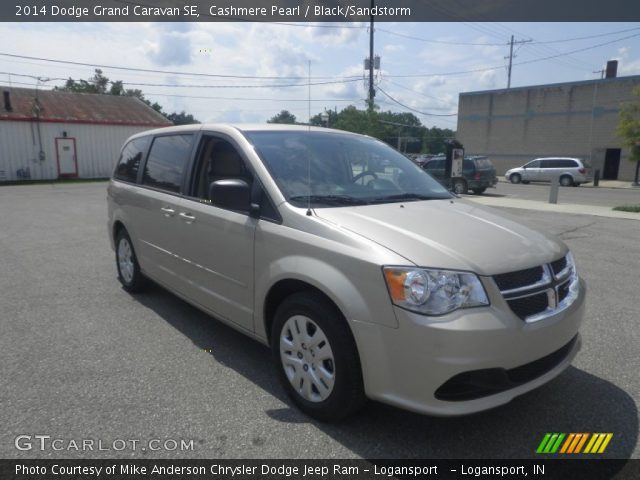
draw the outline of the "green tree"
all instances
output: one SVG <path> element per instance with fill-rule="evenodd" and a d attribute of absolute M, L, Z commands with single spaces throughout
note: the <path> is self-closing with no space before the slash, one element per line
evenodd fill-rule
<path fill-rule="evenodd" d="M 95 69 L 93 77 L 88 80 L 74 80 L 69 78 L 63 87 L 55 87 L 55 90 L 79 93 L 104 94 L 119 96 L 128 96 L 137 98 L 147 105 L 166 117 L 177 125 L 195 123 L 201 123 L 191 115 L 184 112 L 167 114 L 163 110 L 162 106 L 156 102 L 152 102 L 144 97 L 144 93 L 139 89 L 125 89 L 122 80 L 112 81 L 104 75 L 101 69 Z"/>
<path fill-rule="evenodd" d="M 423 137 L 423 152 L 433 154 L 444 153 L 446 150 L 446 140 L 451 139 L 455 137 L 455 132 L 449 128 L 442 129 L 435 126 L 429 129 L 425 129 L 425 133 Z"/>
<path fill-rule="evenodd" d="M 296 124 L 296 116 L 292 114 L 287 110 L 282 110 L 281 112 L 271 118 L 271 119 L 267 120 L 267 123 L 286 124 Z"/>
<path fill-rule="evenodd" d="M 187 114 L 183 111 L 180 113 L 172 113 L 165 116 L 175 125 L 179 125 L 196 124 L 201 123 L 190 114 Z"/>
<path fill-rule="evenodd" d="M 439 153 L 445 151 L 445 140 L 455 136 L 455 132 L 449 129 L 442 129 L 435 127 L 430 129 L 422 125 L 421 121 L 412 112 L 380 112 L 375 108 L 362 110 L 353 105 L 349 105 L 339 112 L 329 111 L 325 112 L 329 115 L 329 127 L 342 130 L 368 135 L 382 140 L 396 148 L 400 146 L 402 151 Z M 310 119 L 311 125 L 323 126 L 320 112 Z"/>
<path fill-rule="evenodd" d="M 635 186 L 639 184 L 640 159 L 640 87 L 636 87 L 633 91 L 634 96 L 637 100 L 623 107 L 620 112 L 617 130 L 618 136 L 621 137 L 623 145 L 630 148 L 629 160 L 636 163 L 634 182 Z"/>
<path fill-rule="evenodd" d="M 70 78 L 66 82 L 64 87 L 55 87 L 56 90 L 80 93 L 105 94 L 107 93 L 107 87 L 109 83 L 109 79 L 103 75 L 102 69 L 95 69 L 93 77 L 88 80 L 82 80 L 76 81 Z M 120 86 L 122 86 L 122 82 L 120 82 Z"/>

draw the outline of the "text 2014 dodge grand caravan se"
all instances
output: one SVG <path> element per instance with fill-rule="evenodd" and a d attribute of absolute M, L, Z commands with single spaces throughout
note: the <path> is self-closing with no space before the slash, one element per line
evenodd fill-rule
<path fill-rule="evenodd" d="M 498 406 L 551 380 L 569 366 L 580 347 L 579 327 L 583 316 L 585 288 L 577 273 L 572 255 L 562 242 L 504 218 L 494 211 L 453 196 L 421 168 L 385 144 L 369 137 L 325 129 L 277 125 L 201 125 L 160 129 L 132 136 L 125 144 L 108 188 L 109 234 L 115 251 L 119 280 L 127 291 L 136 292 L 149 278 L 211 315 L 271 347 L 282 384 L 295 403 L 306 413 L 322 420 L 335 420 L 354 412 L 367 397 L 417 412 L 436 415 L 468 414 Z"/>

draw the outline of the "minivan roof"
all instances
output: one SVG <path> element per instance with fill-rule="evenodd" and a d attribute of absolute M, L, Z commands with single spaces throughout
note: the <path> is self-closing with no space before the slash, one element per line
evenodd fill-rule
<path fill-rule="evenodd" d="M 550 160 L 554 159 L 555 160 L 559 159 L 566 160 L 575 160 L 582 161 L 582 159 L 575 157 L 566 157 L 554 156 L 552 157 L 538 157 L 532 160 Z"/>
<path fill-rule="evenodd" d="M 326 132 L 349 135 L 360 135 L 354 133 L 341 130 L 305 125 L 299 125 L 268 123 L 206 123 L 204 124 L 193 124 L 167 127 L 144 131 L 131 137 L 131 138 L 162 133 L 176 133 L 188 131 L 211 130 L 216 131 L 233 128 L 241 132 L 254 131 L 303 131 Z"/>

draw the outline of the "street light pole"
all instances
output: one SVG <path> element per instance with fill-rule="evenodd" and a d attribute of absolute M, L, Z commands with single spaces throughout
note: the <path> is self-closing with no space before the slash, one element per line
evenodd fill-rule
<path fill-rule="evenodd" d="M 372 13 L 370 16 L 370 21 L 369 58 L 369 83 L 368 106 L 369 110 L 373 110 L 374 104 L 374 98 L 375 94 L 374 85 L 374 24 L 374 17 Z M 374 9 L 374 0 L 371 0 L 371 13 Z"/>

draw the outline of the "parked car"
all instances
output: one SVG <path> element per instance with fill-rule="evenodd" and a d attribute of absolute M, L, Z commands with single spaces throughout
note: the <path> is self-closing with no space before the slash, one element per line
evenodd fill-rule
<path fill-rule="evenodd" d="M 271 348 L 280 381 L 295 404 L 309 415 L 322 420 L 338 420 L 356 411 L 369 398 L 424 414 L 461 415 L 496 407 L 551 380 L 568 367 L 581 346 L 579 331 L 584 309 L 585 288 L 567 246 L 558 239 L 529 229 L 486 207 L 457 198 L 407 158 L 379 140 L 342 131 L 267 123 L 263 125 L 190 125 L 142 132 L 126 140 L 108 187 L 108 229 L 120 283 L 127 292 L 139 292 L 150 279 L 205 312 Z M 383 160 L 392 167 L 378 168 Z"/>
<path fill-rule="evenodd" d="M 591 166 L 585 161 L 578 158 L 560 157 L 536 158 L 523 166 L 508 170 L 505 174 L 506 180 L 514 184 L 521 183 L 527 184 L 531 181 L 550 181 L 555 177 L 559 178 L 560 185 L 565 186 L 578 186 L 581 184 L 591 182 L 593 179 Z"/>
<path fill-rule="evenodd" d="M 476 194 L 481 194 L 485 192 L 487 188 L 494 187 L 497 183 L 496 169 L 487 156 L 470 156 L 464 158 L 462 177 L 453 180 L 451 187 L 454 192 L 458 194 L 466 194 L 470 189 Z M 444 183 L 446 179 L 445 174 L 445 165 L 446 159 L 443 157 L 435 157 L 426 161 L 422 166 L 426 171 L 439 181 Z"/>

